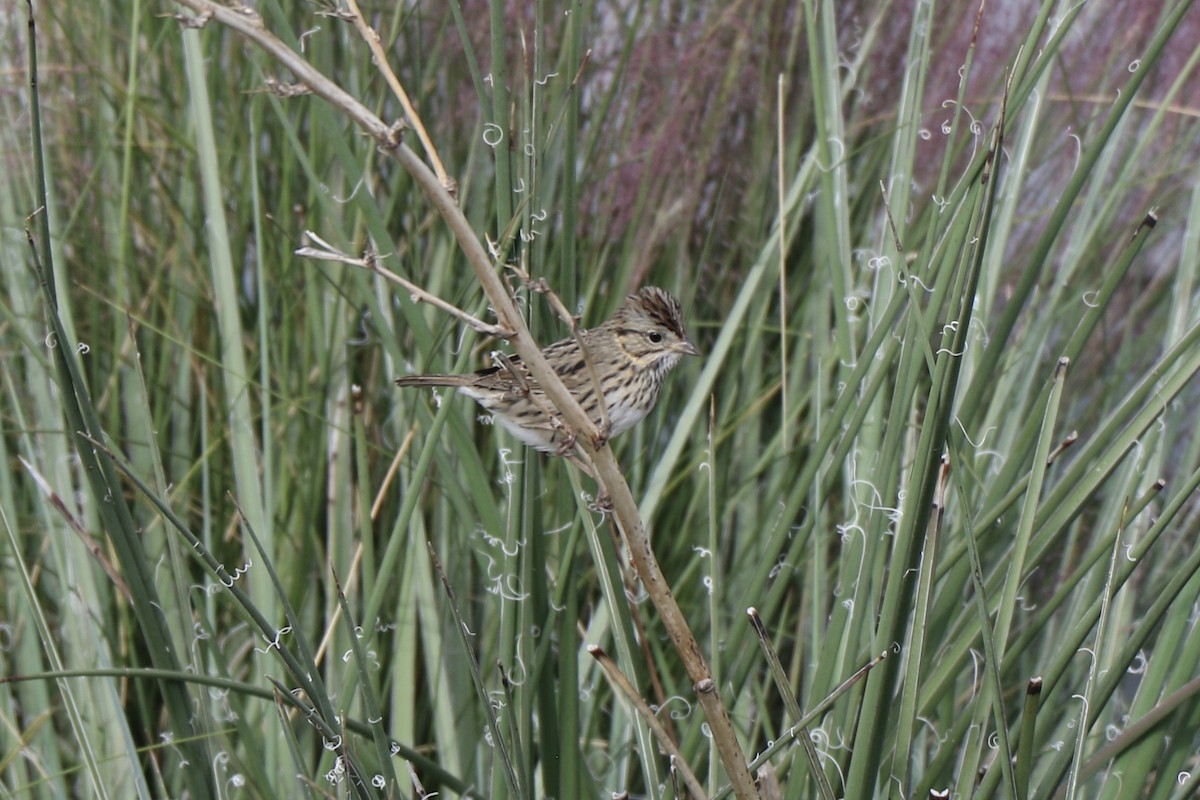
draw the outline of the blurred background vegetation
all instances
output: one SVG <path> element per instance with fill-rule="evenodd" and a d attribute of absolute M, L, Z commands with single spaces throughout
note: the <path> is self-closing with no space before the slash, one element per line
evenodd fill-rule
<path fill-rule="evenodd" d="M 1200 18 L 1189 2 L 942 4 L 930 2 L 517 2 L 361 3 L 457 185 L 461 207 L 498 257 L 547 282 L 588 325 L 604 319 L 629 291 L 650 282 L 679 295 L 704 358 L 680 366 L 651 418 L 615 443 L 668 579 L 708 659 L 753 766 L 786 797 L 1194 797 L 1199 775 L 1200 605 L 1197 271 L 1200 251 Z M 686 675 L 623 555 L 615 527 L 591 505 L 595 486 L 566 462 L 524 451 L 465 400 L 393 389 L 397 374 L 476 369 L 500 343 L 484 339 L 368 270 L 296 256 L 311 231 L 354 257 L 372 250 L 385 268 L 486 319 L 486 301 L 435 209 L 400 166 L 262 52 L 220 25 L 181 25 L 174 3 L 35 3 L 39 68 L 35 113 L 26 4 L 3 0 L 0 255 L 3 259 L 0 528 L 0 797 L 575 797 L 686 796 L 644 723 L 584 649 L 603 646 L 653 706 L 711 796 L 726 784 Z M 386 120 L 403 114 L 337 2 L 257 3 L 264 25 Z M 541 342 L 565 335 L 542 299 L 504 269 Z M 745 616 L 755 606 L 780 659 L 775 673 Z M 828 704 L 836 687 L 886 650 L 887 657 Z M 36 151 L 47 159 L 43 201 Z"/>

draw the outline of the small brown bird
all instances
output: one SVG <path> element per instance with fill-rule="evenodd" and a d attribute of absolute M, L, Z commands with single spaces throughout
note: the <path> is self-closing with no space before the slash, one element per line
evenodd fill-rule
<path fill-rule="evenodd" d="M 645 287 L 629 297 L 607 322 L 579 333 L 595 369 L 595 382 L 574 336 L 545 347 L 543 353 L 568 390 L 597 425 L 603 424 L 594 385 L 598 382 L 606 405 L 610 436 L 618 435 L 641 421 L 655 405 L 664 379 L 682 356 L 701 354 L 686 334 L 681 306 L 673 296 L 658 287 Z M 503 364 L 465 375 L 417 375 L 396 379 L 397 386 L 454 387 L 457 391 L 475 400 L 520 441 L 543 452 L 560 453 L 569 446 L 561 421 L 551 419 L 546 410 L 554 408 L 518 356 L 505 357 Z"/>

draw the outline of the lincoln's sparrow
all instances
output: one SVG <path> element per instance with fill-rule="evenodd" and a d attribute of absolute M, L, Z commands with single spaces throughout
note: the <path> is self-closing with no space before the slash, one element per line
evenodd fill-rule
<path fill-rule="evenodd" d="M 663 380 L 682 355 L 699 355 L 699 351 L 686 334 L 680 303 L 665 291 L 655 287 L 646 287 L 628 297 L 611 318 L 598 327 L 579 333 L 595 371 L 595 381 L 576 339 L 570 336 L 545 348 L 544 355 L 565 386 L 592 420 L 601 425 L 603 420 L 594 388 L 598 381 L 607 412 L 609 437 L 622 433 L 643 419 L 655 405 Z M 419 375 L 396 379 L 398 386 L 450 386 L 479 403 L 520 441 L 544 452 L 561 452 L 570 446 L 560 421 L 548 416 L 553 407 L 517 355 L 504 358 L 501 364 L 466 375 Z"/>

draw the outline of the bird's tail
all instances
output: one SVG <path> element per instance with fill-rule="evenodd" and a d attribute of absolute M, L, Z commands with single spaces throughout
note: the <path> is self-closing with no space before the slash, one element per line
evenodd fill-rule
<path fill-rule="evenodd" d="M 428 375 L 414 375 L 397 378 L 394 383 L 400 387 L 459 387 L 468 384 L 473 376 L 467 375 L 426 374 Z"/>

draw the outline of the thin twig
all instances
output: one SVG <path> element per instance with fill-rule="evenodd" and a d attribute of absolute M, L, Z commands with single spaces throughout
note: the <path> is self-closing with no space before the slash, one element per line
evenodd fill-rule
<path fill-rule="evenodd" d="M 302 247 L 293 252 L 298 256 L 316 260 L 331 261 L 361 268 L 378 274 L 387 280 L 404 288 L 414 302 L 422 302 L 433 306 L 458 319 L 473 329 L 490 336 L 506 340 L 513 336 L 513 332 L 503 327 L 482 321 L 450 303 L 432 294 L 397 274 L 380 265 L 378 257 L 373 253 L 368 253 L 363 257 L 353 257 L 339 250 L 309 229 L 304 234 L 320 247 Z"/>
<path fill-rule="evenodd" d="M 628 699 L 646 722 L 659 744 L 670 756 L 692 797 L 702 800 L 706 797 L 705 791 L 683 757 L 661 721 L 648 704 L 638 693 L 633 684 L 608 653 L 598 646 L 589 644 L 587 651 L 601 667 L 610 683 Z"/>
<path fill-rule="evenodd" d="M 401 83 L 391 68 L 377 32 L 367 24 L 359 9 L 355 0 L 345 0 L 354 23 L 372 53 L 375 64 L 404 109 L 407 123 L 415 130 L 443 188 L 453 196 L 457 196 L 457 181 L 449 176 L 425 128 L 421 119 Z"/>

